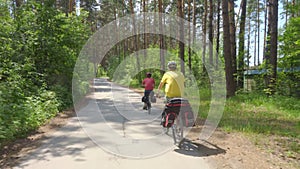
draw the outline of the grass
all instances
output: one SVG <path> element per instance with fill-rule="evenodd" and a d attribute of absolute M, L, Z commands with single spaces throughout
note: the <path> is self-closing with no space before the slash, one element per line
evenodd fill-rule
<path fill-rule="evenodd" d="M 241 132 L 250 135 L 255 138 L 254 142 L 261 145 L 263 143 L 273 141 L 285 151 L 287 157 L 299 158 L 300 154 L 300 101 L 299 99 L 282 96 L 278 96 L 268 97 L 263 94 L 248 93 L 243 93 L 229 99 L 227 99 L 222 119 L 219 124 L 219 127 L 229 132 Z M 210 101 L 209 99 L 204 99 L 200 104 L 201 109 L 203 110 L 201 117 L 205 117 L 208 113 L 206 111 Z"/>
<path fill-rule="evenodd" d="M 266 95 L 259 93 L 240 93 L 235 96 L 226 100 L 226 103 L 222 118 L 219 124 L 219 127 L 224 130 L 230 132 L 240 132 L 249 136 L 256 145 L 271 149 L 275 146 L 288 158 L 293 158 L 300 159 L 300 100 L 296 98 L 275 95 L 277 96 L 267 97 Z M 210 93 L 203 89 L 200 93 L 201 100 L 200 101 L 199 117 L 205 119 L 208 113 L 210 104 Z"/>
<path fill-rule="evenodd" d="M 281 136 L 294 137 L 300 139 L 300 113 L 299 111 L 300 101 L 297 99 L 280 96 L 268 97 L 263 95 L 255 94 L 241 94 L 229 99 L 228 99 L 225 107 L 225 111 L 222 119 L 220 125 L 222 127 L 231 128 L 232 130 L 236 130 L 245 132 L 265 134 L 273 134 Z"/>

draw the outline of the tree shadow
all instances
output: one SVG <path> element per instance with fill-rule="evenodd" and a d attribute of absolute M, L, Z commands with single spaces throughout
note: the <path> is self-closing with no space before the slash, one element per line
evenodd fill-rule
<path fill-rule="evenodd" d="M 30 161 L 48 161 L 52 158 L 55 158 L 65 156 L 69 156 L 75 160 L 73 161 L 87 161 L 88 159 L 82 155 L 82 151 L 90 148 L 94 148 L 94 144 L 89 138 L 84 135 L 77 135 L 71 133 L 76 133 L 82 129 L 78 123 L 73 124 L 69 124 L 59 128 L 56 127 L 57 130 L 53 131 L 50 133 L 40 133 L 36 132 L 35 135 L 40 134 L 39 138 L 35 139 L 31 139 L 27 138 L 26 144 L 22 145 L 18 151 L 9 158 L 11 159 L 6 159 L 4 163 L 0 163 L 0 168 L 12 168 L 16 166 L 21 168 L 25 168 L 30 166 Z M 70 120 L 76 121 L 78 120 L 74 117 Z M 66 134 L 60 134 L 64 132 Z M 23 151 L 20 150 L 23 149 Z"/>

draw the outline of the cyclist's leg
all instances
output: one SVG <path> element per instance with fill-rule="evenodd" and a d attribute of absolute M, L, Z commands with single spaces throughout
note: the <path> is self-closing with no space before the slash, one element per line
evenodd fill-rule
<path fill-rule="evenodd" d="M 145 103 L 147 107 L 147 108 L 151 107 L 151 102 L 150 104 L 149 96 L 151 92 L 152 91 L 146 90 L 145 91 L 144 95 L 146 98 Z"/>
<path fill-rule="evenodd" d="M 181 121 L 179 116 L 177 116 L 175 120 L 175 122 L 172 128 L 173 132 L 174 143 L 177 145 L 179 145 L 179 144 L 182 139 L 182 132 Z"/>
<path fill-rule="evenodd" d="M 152 91 L 149 92 L 149 93 L 147 105 L 148 109 L 148 114 L 152 113 L 151 112 L 151 99 L 150 101 L 151 93 Z"/>
<path fill-rule="evenodd" d="M 147 92 L 148 91 L 144 90 L 144 94 L 143 98 L 146 98 L 142 101 L 144 102 L 143 109 L 146 110 L 147 108 Z"/>
<path fill-rule="evenodd" d="M 183 123 L 182 114 L 181 113 L 183 112 L 180 111 L 177 117 L 179 124 L 178 123 L 179 127 L 178 125 L 179 129 L 179 136 L 180 142 L 183 138 L 183 130 L 184 132 Z"/>

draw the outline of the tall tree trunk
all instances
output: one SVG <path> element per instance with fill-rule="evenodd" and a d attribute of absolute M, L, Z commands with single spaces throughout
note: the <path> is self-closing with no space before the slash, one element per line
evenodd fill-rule
<path fill-rule="evenodd" d="M 288 12 L 289 8 L 289 0 L 286 0 L 285 3 L 285 26 L 287 26 L 288 20 L 289 10 Z"/>
<path fill-rule="evenodd" d="M 133 5 L 132 0 L 129 1 L 129 2 L 131 14 L 132 16 L 133 25 L 134 39 L 133 44 L 134 42 L 133 47 L 134 49 L 132 50 L 137 51 L 138 49 L 138 40 L 136 28 L 136 22 L 134 14 L 136 13 L 134 13 L 134 9 Z M 136 53 L 136 62 L 137 60 L 136 67 L 138 72 L 140 72 L 140 62 L 138 54 L 138 52 L 134 52 Z M 141 81 L 142 77 L 138 77 L 139 79 L 137 80 Z"/>
<path fill-rule="evenodd" d="M 244 74 L 244 70 L 245 64 L 244 66 L 245 52 L 245 43 L 244 45 L 245 39 L 245 30 L 246 14 L 247 0 L 242 0 L 241 2 L 241 6 L 242 10 L 241 14 L 239 38 L 239 42 L 238 65 L 238 89 L 242 89 L 244 86 L 244 78 L 243 80 Z"/>
<path fill-rule="evenodd" d="M 209 21 L 208 25 L 209 31 L 209 43 L 210 41 L 209 50 L 209 62 L 210 66 L 213 66 L 213 11 L 214 13 L 213 8 L 213 0 L 209 0 Z"/>
<path fill-rule="evenodd" d="M 69 13 L 72 13 L 74 11 L 74 7 L 73 9 L 74 5 L 74 0 L 69 0 Z"/>
<path fill-rule="evenodd" d="M 146 25 L 146 17 L 145 13 L 147 12 L 146 7 L 146 1 L 148 0 L 143 0 L 143 13 L 144 11 L 143 18 L 143 22 L 144 22 L 143 26 L 144 30 L 143 37 L 143 44 L 144 54 L 144 58 L 147 58 L 147 50 L 146 52 L 147 46 L 147 34 L 145 33 L 147 30 L 148 25 Z"/>
<path fill-rule="evenodd" d="M 184 42 L 184 28 L 183 17 L 184 19 L 183 12 L 183 7 L 182 0 L 178 0 L 177 2 L 178 8 L 178 17 L 182 18 L 179 23 L 179 40 L 180 38 L 179 45 L 179 54 L 181 69 L 181 71 L 184 75 L 185 73 L 185 68 L 184 61 L 185 63 L 184 54 L 184 47 L 185 49 Z"/>
<path fill-rule="evenodd" d="M 195 43 L 196 39 L 196 19 L 197 21 L 196 14 L 196 0 L 193 0 L 193 10 L 192 8 L 193 13 L 192 11 L 193 17 L 192 15 L 193 19 L 192 21 L 193 23 L 193 29 L 192 42 L 193 46 L 194 46 L 196 42 Z M 192 68 L 192 63 L 191 66 Z"/>
<path fill-rule="evenodd" d="M 128 51 L 127 47 L 128 45 L 127 46 L 128 38 L 122 41 L 124 42 L 122 42 L 123 48 L 123 58 L 122 59 L 124 60 L 126 55 L 126 51 Z M 125 0 L 122 0 L 122 6 L 121 13 L 122 11 L 122 16 L 125 16 L 126 15 Z M 122 26 L 121 24 L 120 26 Z"/>
<path fill-rule="evenodd" d="M 247 46 L 247 56 L 246 54 L 247 58 L 247 72 L 250 68 L 250 48 L 251 34 L 251 20 L 252 19 L 248 18 L 248 31 Z M 249 90 L 249 81 L 247 77 L 247 90 Z"/>
<path fill-rule="evenodd" d="M 217 33 L 216 37 L 217 35 L 216 40 L 216 49 L 215 64 L 217 70 L 218 68 L 219 53 L 220 47 L 219 48 L 220 43 L 220 12 L 221 4 L 221 0 L 218 0 L 217 5 Z"/>
<path fill-rule="evenodd" d="M 204 66 L 206 62 L 206 42 L 207 26 L 207 13 L 208 9 L 207 0 L 204 0 L 204 11 L 203 22 L 203 26 L 202 30 L 203 34 L 203 46 L 202 57 L 203 67 L 203 71 L 205 71 L 205 67 Z"/>
<path fill-rule="evenodd" d="M 269 93 L 267 94 L 274 94 L 276 90 L 277 69 L 277 49 L 278 29 L 278 0 L 269 0 L 268 6 L 269 4 L 268 21 L 268 36 L 270 37 L 267 43 L 267 47 L 266 60 L 267 68 L 269 72 L 266 76 L 266 83 Z"/>
<path fill-rule="evenodd" d="M 119 42 L 116 46 L 115 44 L 114 50 L 115 48 L 115 56 L 118 56 L 119 58 L 119 62 L 120 64 L 122 60 L 120 52 L 120 44 Z M 115 22 L 114 31 L 117 38 L 117 41 L 119 41 L 119 33 L 118 28 L 119 26 L 117 22 Z M 113 9 L 114 13 L 114 20 L 118 19 L 117 18 L 117 8 L 115 7 L 114 11 Z"/>
<path fill-rule="evenodd" d="M 268 0 L 266 0 L 264 1 L 265 5 L 265 10 L 264 14 L 265 13 L 264 28 L 264 40 L 263 51 L 264 49 L 263 54 L 263 60 L 267 59 L 266 58 L 267 43 L 267 23 L 268 5 L 267 6 Z"/>
<path fill-rule="evenodd" d="M 160 56 L 161 66 L 161 70 L 165 70 L 165 63 L 164 48 L 165 50 L 164 41 L 164 35 L 160 34 L 159 36 L 160 38 L 159 42 L 160 46 Z M 163 32 L 163 17 L 162 19 L 163 7 L 162 0 L 157 1 L 159 2 L 158 6 L 159 12 L 159 32 Z"/>
<path fill-rule="evenodd" d="M 256 53 L 257 47 L 257 43 L 256 45 L 257 41 L 257 27 L 254 31 L 254 49 L 253 53 L 254 59 L 254 66 L 257 66 L 256 62 L 258 61 L 256 61 L 257 57 Z M 255 25 L 256 27 L 258 26 L 256 25 Z"/>
<path fill-rule="evenodd" d="M 157 15 L 157 0 L 153 0 L 153 4 L 154 14 L 155 12 L 154 17 L 153 21 L 154 20 L 153 26 L 150 26 L 150 29 L 154 30 L 151 32 L 155 32 L 156 29 L 159 29 L 159 23 L 158 18 L 159 20 L 159 15 Z M 153 43 L 151 44 L 155 45 L 157 44 L 157 35 L 150 34 L 149 37 L 149 41 L 148 39 L 149 44 Z"/>
<path fill-rule="evenodd" d="M 191 53 L 192 55 L 191 50 L 191 23 L 190 25 L 191 19 L 191 0 L 188 0 L 188 23 L 189 21 L 188 28 L 188 47 L 189 45 L 188 52 L 188 66 L 190 72 L 192 68 L 191 65 Z"/>
<path fill-rule="evenodd" d="M 260 3 L 259 1 L 261 0 L 257 0 L 257 21 L 258 25 L 257 30 L 258 31 L 257 34 L 257 47 L 258 45 L 257 50 L 257 64 L 259 67 L 260 63 Z"/>
<path fill-rule="evenodd" d="M 226 82 L 227 97 L 230 97 L 235 95 L 236 88 L 236 84 L 234 80 L 234 73 L 232 60 L 231 53 L 231 49 L 230 30 L 229 20 L 228 5 L 228 0 L 223 0 L 222 3 L 222 7 L 223 25 L 223 40 L 224 38 L 223 46 L 223 50 L 225 61 Z"/>
<path fill-rule="evenodd" d="M 229 0 L 229 17 L 230 29 L 230 33 L 231 53 L 232 61 L 233 71 L 233 75 L 236 77 L 237 75 L 237 69 L 236 52 L 236 34 L 235 19 L 235 15 L 234 6 L 235 8 L 234 0 Z M 236 78 L 235 78 L 234 79 L 236 82 Z"/>
<path fill-rule="evenodd" d="M 193 10 L 192 8 L 193 12 L 192 11 L 193 15 L 193 22 L 192 20 L 193 24 L 193 31 L 192 40 L 193 46 L 195 44 L 196 32 L 196 18 L 197 20 L 196 15 L 196 0 L 193 0 Z"/>

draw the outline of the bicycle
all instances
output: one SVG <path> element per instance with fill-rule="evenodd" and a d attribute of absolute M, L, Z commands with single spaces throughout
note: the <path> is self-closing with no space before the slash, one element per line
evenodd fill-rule
<path fill-rule="evenodd" d="M 151 114 L 151 107 L 152 107 L 151 103 L 153 102 L 154 103 L 157 101 L 154 102 L 152 100 L 152 99 L 154 96 L 154 92 L 152 91 L 148 96 L 146 99 L 145 95 L 142 100 L 142 102 L 145 102 L 146 104 L 145 110 L 147 110 L 148 114 Z"/>
<path fill-rule="evenodd" d="M 166 129 L 166 133 L 168 133 L 170 127 L 172 130 L 172 135 L 174 142 L 174 144 L 178 146 L 180 148 L 182 148 L 186 146 L 185 141 L 187 141 L 184 137 L 184 131 L 185 129 L 194 125 L 194 116 L 188 100 L 187 100 L 183 98 L 173 98 L 168 101 L 165 106 L 164 110 L 162 114 L 162 124 Z"/>

